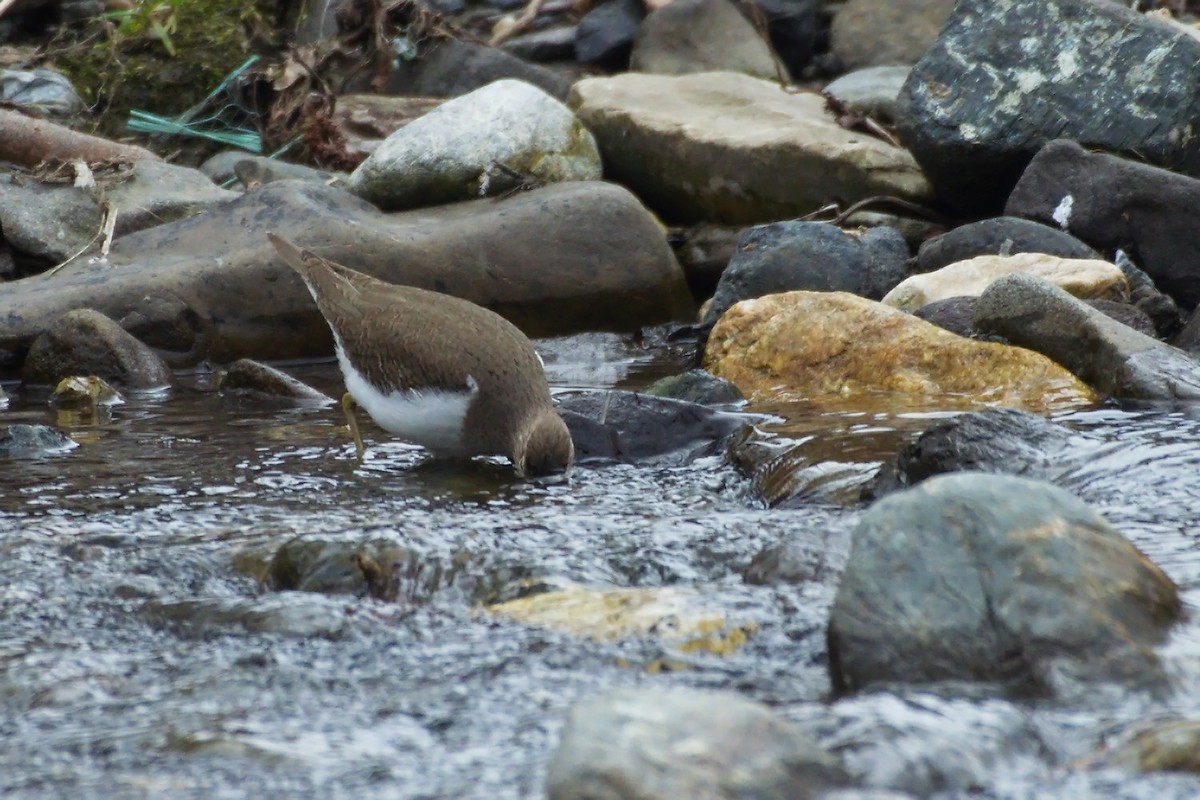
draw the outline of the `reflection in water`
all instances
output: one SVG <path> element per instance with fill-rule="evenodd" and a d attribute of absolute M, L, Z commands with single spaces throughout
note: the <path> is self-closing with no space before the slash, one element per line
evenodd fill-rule
<path fill-rule="evenodd" d="M 687 467 L 616 466 L 576 470 L 568 483 L 519 483 L 502 463 L 447 464 L 365 427 L 369 456 L 359 464 L 337 409 L 271 410 L 225 406 L 199 382 L 165 397 L 133 397 L 104 420 L 69 430 L 82 444 L 68 455 L 3 461 L 0 476 L 0 793 L 24 797 L 286 795 L 503 798 L 536 796 L 565 712 L 575 698 L 610 686 L 679 684 L 734 689 L 781 707 L 845 755 L 855 772 L 882 786 L 943 788 L 950 797 L 977 787 L 994 797 L 1063 796 L 1193 797 L 1195 780 L 1071 774 L 1065 767 L 1095 748 L 1101 735 L 1147 714 L 1138 698 L 1076 710 L 1027 708 L 990 697 L 878 694 L 827 705 L 823 627 L 858 506 L 829 498 L 851 490 L 906 441 L 945 414 L 776 409 L 764 446 L 840 486 L 792 509 L 764 510 L 745 479 L 715 457 Z M 426 564 L 461 563 L 476 583 L 520 576 L 607 587 L 687 587 L 754 627 L 745 644 L 725 655 L 679 651 L 663 636 L 599 642 L 479 613 L 453 580 L 407 604 L 353 596 L 266 591 L 240 563 L 261 563 L 294 537 L 391 544 Z M 1175 410 L 1102 410 L 1064 415 L 1062 421 L 1095 439 L 1095 454 L 1062 476 L 1061 483 L 1107 514 L 1193 595 L 1200 591 L 1200 536 L 1192 514 L 1200 488 L 1200 420 Z M 823 569 L 793 585 L 746 585 L 740 573 L 761 551 L 787 540 L 805 543 L 827 554 Z M 579 353 L 601 345 L 564 341 L 549 345 L 548 367 L 559 384 L 585 385 Z M 1178 675 L 1195 675 L 1200 638 L 1184 627 L 1166 650 Z M 628 348 L 620 380 L 647 380 L 671 368 Z M 47 406 L 18 396 L 3 421 L 55 424 Z M 296 371 L 323 390 L 337 394 L 335 369 L 325 364 Z M 1171 701 L 1176 712 L 1200 714 L 1190 692 Z"/>

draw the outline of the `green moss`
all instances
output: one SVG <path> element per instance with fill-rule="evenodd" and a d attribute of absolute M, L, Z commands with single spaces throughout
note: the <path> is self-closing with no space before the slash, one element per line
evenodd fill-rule
<path fill-rule="evenodd" d="M 142 0 L 130 11 L 106 15 L 103 24 L 70 35 L 74 38 L 59 47 L 53 63 L 71 79 L 82 97 L 94 108 L 100 131 L 110 135 L 123 133 L 130 109 L 136 108 L 164 116 L 175 116 L 196 105 L 254 52 L 253 44 L 262 42 L 276 5 L 272 0 Z"/>

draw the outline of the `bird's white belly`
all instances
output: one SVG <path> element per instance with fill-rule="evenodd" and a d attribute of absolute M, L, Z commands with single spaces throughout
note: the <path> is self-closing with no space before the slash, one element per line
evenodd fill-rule
<path fill-rule="evenodd" d="M 384 395 L 352 368 L 339 345 L 337 352 L 348 392 L 380 427 L 408 441 L 445 455 L 470 455 L 462 440 L 462 432 L 469 405 L 479 392 L 472 379 L 470 391 L 394 391 Z"/>

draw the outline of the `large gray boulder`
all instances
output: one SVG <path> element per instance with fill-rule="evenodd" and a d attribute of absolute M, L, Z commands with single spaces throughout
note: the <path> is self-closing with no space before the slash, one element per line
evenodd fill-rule
<path fill-rule="evenodd" d="M 277 259 L 265 233 L 274 232 L 331 259 L 393 283 L 408 284 L 464 297 L 507 316 L 534 337 L 592 329 L 626 330 L 695 313 L 684 278 L 658 223 L 626 189 L 610 184 L 590 182 L 558 184 L 500 201 L 485 200 L 389 216 L 346 192 L 309 182 L 277 181 L 206 214 L 117 239 L 106 267 L 74 264 L 49 277 L 8 283 L 0 297 L 0 349 L 22 354 L 52 320 L 72 309 L 90 307 L 107 314 L 178 368 L 208 360 L 224 364 L 242 357 L 270 360 L 324 356 L 333 352 L 330 332 L 298 277 Z"/>
<path fill-rule="evenodd" d="M 1013 344 L 1040 352 L 1068 369 L 1099 392 L 1118 398 L 1155 400 L 1200 399 L 1200 363 L 1186 352 L 1125 326 L 1045 280 L 1027 274 L 1013 274 L 995 281 L 981 295 L 975 311 L 974 328 L 983 333 L 998 335 Z"/>
<path fill-rule="evenodd" d="M 350 176 L 350 190 L 384 210 L 399 210 L 502 194 L 519 187 L 525 179 L 547 182 L 599 180 L 601 173 L 600 156 L 591 134 L 564 104 L 532 85 L 516 80 L 501 80 L 447 102 L 391 134 Z"/>
<path fill-rule="evenodd" d="M 1072 138 L 1088 146 L 1116 152 L 1132 152 L 1147 160 L 1189 174 L 1200 174 L 1200 139 L 1193 130 L 1200 115 L 1200 41 L 1182 27 L 1141 15 L 1118 3 L 1087 0 L 960 0 L 937 40 L 915 66 L 900 96 L 898 131 L 942 197 L 962 212 L 997 212 L 1025 166 L 1042 145 L 1055 138 Z"/>
<path fill-rule="evenodd" d="M 1137 685 L 1154 685 L 1163 677 L 1152 649 L 1182 612 L 1175 584 L 1102 517 L 1069 493 L 1044 483 L 1017 477 L 964 472 L 936 477 L 879 501 L 864 513 L 853 535 L 851 551 L 831 612 L 828 633 L 831 678 L 836 692 L 854 692 L 886 683 L 954 680 L 999 681 L 1027 688 L 1052 688 L 1056 668 L 1085 679 L 1121 679 Z"/>
<path fill-rule="evenodd" d="M 833 200 L 848 204 L 874 195 L 891 195 L 920 203 L 930 200 L 930 187 L 909 153 L 882 140 L 842 129 L 825 108 L 824 99 L 812 93 L 788 94 L 775 83 L 727 71 L 676 76 L 628 73 L 608 78 L 587 78 L 575 84 L 567 101 L 595 136 L 604 160 L 605 175 L 630 187 L 654 209 L 673 221 L 748 224 L 802 216 Z"/>
<path fill-rule="evenodd" d="M 825 792 L 851 783 L 838 758 L 821 750 L 803 731 L 762 705 L 734 694 L 675 688 L 618 689 L 574 704 L 560 743 L 548 766 L 547 789 L 550 800 L 592 800 L 600 798 L 635 798 L 639 800 L 745 800 L 802 800 L 826 796 Z"/>

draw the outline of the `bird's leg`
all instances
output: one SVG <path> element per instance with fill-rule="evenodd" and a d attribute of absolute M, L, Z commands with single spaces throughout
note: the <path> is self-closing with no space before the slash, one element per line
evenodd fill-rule
<path fill-rule="evenodd" d="M 361 461 L 364 455 L 365 450 L 359 430 L 355 413 L 357 404 L 349 392 L 343 395 L 341 403 L 356 447 L 356 452 L 359 460 Z"/>

